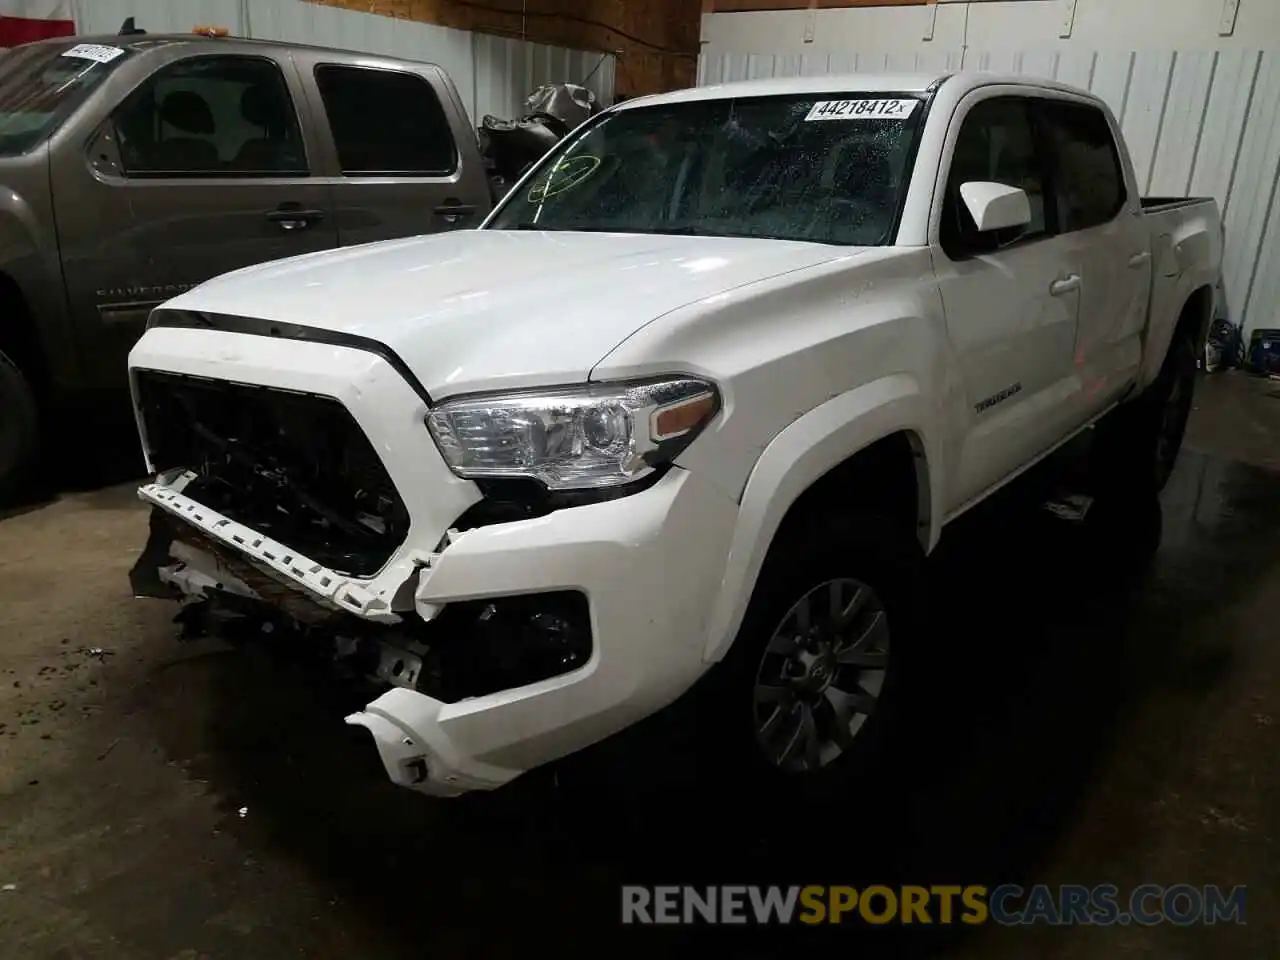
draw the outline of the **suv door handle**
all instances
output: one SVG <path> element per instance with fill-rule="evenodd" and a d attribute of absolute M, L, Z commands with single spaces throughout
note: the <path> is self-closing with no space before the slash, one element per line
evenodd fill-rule
<path fill-rule="evenodd" d="M 450 224 L 456 224 L 466 217 L 476 212 L 476 206 L 462 203 L 455 199 L 450 198 L 440 205 L 434 208 L 434 213 Z"/>
<path fill-rule="evenodd" d="M 1129 267 L 1136 268 L 1143 266 L 1151 260 L 1152 256 L 1150 252 L 1145 251 L 1133 255 L 1129 258 L 1128 263 Z"/>
<path fill-rule="evenodd" d="M 1053 282 L 1050 287 L 1050 292 L 1052 296 L 1061 296 L 1079 289 L 1081 284 L 1081 280 L 1079 276 L 1074 274 L 1064 278 L 1060 279 Z"/>
<path fill-rule="evenodd" d="M 306 228 L 314 222 L 322 220 L 325 216 L 325 211 L 317 209 L 303 209 L 300 204 L 294 204 L 286 203 L 273 210 L 266 211 L 264 215 L 268 221 L 276 223 L 285 231 L 292 231 Z"/>

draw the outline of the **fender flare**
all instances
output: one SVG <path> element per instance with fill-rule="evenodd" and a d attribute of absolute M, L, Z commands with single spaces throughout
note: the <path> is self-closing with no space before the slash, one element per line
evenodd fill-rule
<path fill-rule="evenodd" d="M 1220 262 L 1221 251 L 1210 232 L 1198 224 L 1188 224 L 1173 232 L 1162 234 L 1155 241 L 1157 254 L 1154 267 L 1153 290 L 1138 387 L 1145 390 L 1158 377 L 1174 335 L 1188 305 L 1198 290 L 1210 289 L 1209 315 L 1202 318 L 1199 334 L 1207 335 L 1214 309 L 1214 298 L 1221 273 L 1205 269 L 1201 264 Z M 1157 299 L 1156 292 L 1163 284 L 1165 296 Z"/>
<path fill-rule="evenodd" d="M 934 448 L 933 409 L 915 377 L 908 374 L 894 374 L 834 397 L 793 421 L 767 445 L 751 472 L 743 492 L 723 579 L 711 612 L 704 648 L 705 662 L 720 661 L 732 643 L 741 624 L 766 555 L 788 510 L 813 483 L 861 450 L 891 434 L 905 431 L 917 438 L 917 454 L 923 458 L 921 482 L 928 484 L 929 522 L 926 551 L 937 541 L 942 514 L 940 452 Z"/>

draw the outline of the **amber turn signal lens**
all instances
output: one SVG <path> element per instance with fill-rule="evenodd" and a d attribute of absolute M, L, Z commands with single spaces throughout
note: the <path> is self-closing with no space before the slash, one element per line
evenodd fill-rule
<path fill-rule="evenodd" d="M 651 424 L 651 438 L 659 442 L 677 437 L 700 425 L 715 411 L 715 398 L 713 394 L 707 393 L 679 403 L 654 411 Z"/>

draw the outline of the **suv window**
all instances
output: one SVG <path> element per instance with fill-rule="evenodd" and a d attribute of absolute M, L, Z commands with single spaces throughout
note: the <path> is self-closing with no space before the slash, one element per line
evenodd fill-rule
<path fill-rule="evenodd" d="M 1053 187 L 1061 231 L 1066 232 L 1086 229 L 1109 222 L 1121 212 L 1127 200 L 1125 180 L 1120 158 L 1106 115 L 1096 107 L 1062 101 L 1047 100 L 1041 104 L 1047 145 L 1054 164 Z"/>
<path fill-rule="evenodd" d="M 487 228 L 754 237 L 866 247 L 893 243 L 903 194 L 911 171 L 924 110 L 918 97 L 865 93 L 728 98 L 632 107 L 598 117 L 561 141 L 542 160 L 525 189 L 509 193 Z"/>
<path fill-rule="evenodd" d="M 997 98 L 980 102 L 967 114 L 957 140 L 946 190 L 941 228 L 941 241 L 944 251 L 954 259 L 995 250 L 1012 242 L 1030 239 L 1047 233 L 1044 177 L 1029 101 L 1021 98 Z M 1031 202 L 1032 220 L 1029 226 L 1010 235 L 988 236 L 981 235 L 961 199 L 960 186 L 971 181 L 995 182 L 1026 190 Z"/>
<path fill-rule="evenodd" d="M 0 156 L 16 156 L 29 150 L 45 139 L 121 64 L 133 55 L 127 48 L 69 42 L 60 44 L 28 43 L 4 52 L 0 61 Z"/>
<path fill-rule="evenodd" d="M 416 74 L 377 69 L 322 64 L 316 68 L 316 78 L 330 123 L 343 174 L 359 176 L 448 176 L 457 169 L 458 157 L 449 120 L 430 82 Z"/>
<path fill-rule="evenodd" d="M 154 74 L 120 106 L 113 117 L 127 177 L 305 176 L 308 172 L 299 120 L 283 76 L 274 61 L 257 57 L 217 56 L 191 58 L 173 63 Z"/>

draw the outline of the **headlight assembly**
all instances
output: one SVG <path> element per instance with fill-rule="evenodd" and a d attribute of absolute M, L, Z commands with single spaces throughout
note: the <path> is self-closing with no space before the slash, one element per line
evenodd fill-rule
<path fill-rule="evenodd" d="M 720 397 L 713 383 L 690 377 L 673 377 L 655 380 L 584 385 L 580 387 L 511 393 L 446 401 L 426 415 L 428 428 L 451 470 L 464 478 L 524 478 L 538 480 L 550 490 L 601 490 L 635 482 L 676 458 L 719 411 Z"/>

